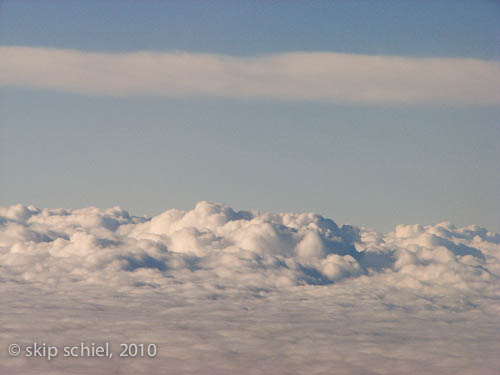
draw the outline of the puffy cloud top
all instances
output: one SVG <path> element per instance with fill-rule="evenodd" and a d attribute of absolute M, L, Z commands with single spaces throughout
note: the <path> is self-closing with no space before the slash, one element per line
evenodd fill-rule
<path fill-rule="evenodd" d="M 151 218 L 132 216 L 119 207 L 104 210 L 93 207 L 75 210 L 61 209 L 41 209 L 31 206 L 16 205 L 0 208 L 0 277 L 43 285 L 70 283 L 114 286 L 120 288 L 158 288 L 175 283 L 188 283 L 253 290 L 258 289 L 271 290 L 304 285 L 325 285 L 368 277 L 384 285 L 394 285 L 438 293 L 441 287 L 467 291 L 490 288 L 498 283 L 499 276 L 500 236 L 477 226 L 457 228 L 448 222 L 430 226 L 414 225 L 399 225 L 389 234 L 383 235 L 367 229 L 337 224 L 330 219 L 311 213 L 294 213 L 276 214 L 251 211 L 236 211 L 225 205 L 200 201 L 192 211 L 171 209 Z"/>
<path fill-rule="evenodd" d="M 121 208 L 45 209 L 20 205 L 0 208 L 0 314 L 3 330 L 0 336 L 0 346 L 6 348 L 14 342 L 25 346 L 39 340 L 60 347 L 81 341 L 110 342 L 115 351 L 123 342 L 158 343 L 159 353 L 156 358 L 136 358 L 128 362 L 118 357 L 104 361 L 87 358 L 55 359 L 8 357 L 6 350 L 0 352 L 0 373 L 32 375 L 39 374 L 157 374 L 167 368 L 174 374 L 416 374 L 494 374 L 499 367 L 497 330 L 500 295 L 500 236 L 477 226 L 458 228 L 449 223 L 433 225 L 398 225 L 393 232 L 384 235 L 369 229 L 340 225 L 329 219 L 310 213 L 276 214 L 234 210 L 222 204 L 200 202 L 190 212 L 172 209 L 152 218 L 132 216 Z"/>

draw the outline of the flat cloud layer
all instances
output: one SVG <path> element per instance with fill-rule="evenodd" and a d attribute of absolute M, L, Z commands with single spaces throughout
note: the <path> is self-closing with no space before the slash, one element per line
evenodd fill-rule
<path fill-rule="evenodd" d="M 261 374 L 394 373 L 493 374 L 500 364 L 498 333 L 500 305 L 500 236 L 477 226 L 458 228 L 447 222 L 429 226 L 400 225 L 385 236 L 365 228 L 337 225 L 334 221 L 315 214 L 276 214 L 234 210 L 224 205 L 200 201 L 191 212 L 172 209 L 152 218 L 132 216 L 119 207 L 103 210 L 92 207 L 78 210 L 44 209 L 19 205 L 0 208 L 0 291 L 2 300 L 0 341 L 5 348 L 14 341 L 23 345 L 39 340 L 65 346 L 81 341 L 140 342 L 158 342 L 161 353 L 156 359 L 108 360 L 58 358 L 51 362 L 40 359 L 7 359 L 4 351 L 0 356 L 0 371 L 11 373 L 79 374 L 92 367 L 92 373 L 156 373 L 161 369 L 168 369 L 174 374 Z"/>
<path fill-rule="evenodd" d="M 214 54 L 175 52 L 94 53 L 75 50 L 36 47 L 0 46 L 0 86 L 59 90 L 87 94 L 122 96 L 131 95 L 163 95 L 177 97 L 197 95 L 236 98 L 269 98 L 283 100 L 317 100 L 330 102 L 381 103 L 398 103 L 407 104 L 440 102 L 479 105 L 500 105 L 500 62 L 463 58 L 415 58 L 396 56 L 376 56 L 321 52 L 292 52 L 245 58 Z"/>

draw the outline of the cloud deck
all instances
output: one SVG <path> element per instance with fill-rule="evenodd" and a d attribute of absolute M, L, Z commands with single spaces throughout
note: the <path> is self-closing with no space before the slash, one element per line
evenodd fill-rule
<path fill-rule="evenodd" d="M 159 344 L 162 355 L 153 361 L 137 360 L 127 370 L 118 359 L 107 363 L 55 360 L 49 364 L 20 359 L 1 360 L 0 369 L 11 373 L 34 373 L 42 367 L 50 374 L 76 373 L 86 366 L 94 369 L 93 373 L 150 373 L 168 367 L 175 373 L 277 373 L 368 373 L 464 373 L 491 374 L 500 364 L 493 353 L 500 348 L 497 334 L 499 319 L 500 236 L 477 226 L 457 228 L 448 222 L 430 226 L 400 225 L 385 236 L 368 229 L 336 224 L 333 220 L 313 214 L 276 214 L 234 210 L 224 205 L 200 201 L 190 212 L 172 209 L 152 218 L 132 216 L 122 209 L 41 209 L 19 205 L 0 208 L 0 277 L 3 325 L 7 328 L 0 337 L 1 344 L 37 338 L 71 345 L 71 338 L 117 342 L 131 338 Z"/>

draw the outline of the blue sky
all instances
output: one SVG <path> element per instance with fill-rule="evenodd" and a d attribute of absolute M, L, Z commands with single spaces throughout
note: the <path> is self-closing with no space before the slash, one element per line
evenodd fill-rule
<path fill-rule="evenodd" d="M 423 100 L 421 95 L 398 102 L 394 81 L 385 100 L 379 101 L 354 95 L 340 99 L 329 91 L 316 98 L 305 81 L 291 99 L 280 91 L 211 91 L 204 86 L 187 95 L 165 91 L 128 92 L 126 86 L 107 93 L 97 83 L 89 88 L 44 81 L 35 88 L 31 77 L 1 86 L 0 204 L 24 203 L 46 207 L 121 206 L 135 214 L 156 214 L 170 207 L 191 208 L 198 200 L 222 201 L 236 208 L 281 211 L 315 211 L 341 222 L 367 226 L 386 232 L 399 223 L 435 223 L 446 219 L 459 225 L 478 224 L 500 232 L 500 171 L 497 164 L 500 159 L 500 105 L 486 96 L 471 100 L 492 88 L 480 86 L 476 94 L 475 79 L 461 81 L 438 95 L 436 100 Z M 357 78 L 365 69 L 357 56 L 375 55 L 384 57 L 383 63 L 391 64 L 390 56 L 409 58 L 408 63 L 420 65 L 422 56 L 460 68 L 471 58 L 487 65 L 500 61 L 500 6 L 495 1 L 316 1 L 310 2 L 218 1 L 214 2 L 104 1 L 2 1 L 0 21 L 0 45 L 14 47 L 31 47 L 30 54 L 51 48 L 58 63 L 62 49 L 78 50 L 88 66 L 90 52 L 99 52 L 106 62 L 124 52 L 145 51 L 163 53 L 168 64 L 174 52 L 188 52 L 187 61 L 198 65 L 201 53 L 220 62 L 220 56 L 231 56 L 237 69 L 246 69 L 246 59 L 273 54 L 295 64 L 297 57 L 279 54 L 326 52 L 336 62 L 341 52 L 363 67 L 348 74 L 349 85 L 359 85 L 359 91 L 372 88 Z M 372 75 L 365 79 L 383 83 L 392 77 L 382 69 L 381 76 Z M 265 63 L 257 62 L 250 69 L 266 68 Z M 434 77 L 423 68 L 422 78 Z M 306 54 L 308 63 L 319 57 Z M 123 76 L 122 82 L 138 85 Z M 232 79 L 223 74 L 216 79 Z M 29 73 L 44 76 L 39 70 Z"/>
<path fill-rule="evenodd" d="M 77 0 L 33 1 L 4 1 L 2 3 L 2 43 L 10 45 L 29 45 L 62 47 L 95 51 L 164 50 L 178 50 L 245 55 L 284 51 L 325 51 L 412 56 L 439 56 L 499 58 L 499 23 L 500 7 L 496 1 L 449 0 L 393 1 L 224 1 L 197 2 L 185 1 L 81 1 Z"/>

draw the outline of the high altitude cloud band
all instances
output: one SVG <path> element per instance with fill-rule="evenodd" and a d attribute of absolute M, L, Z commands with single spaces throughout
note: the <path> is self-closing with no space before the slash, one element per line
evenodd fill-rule
<path fill-rule="evenodd" d="M 251 57 L 233 57 L 227 55 L 175 52 L 92 53 L 84 51 L 13 46 L 2 46 L 0 50 L 0 86 L 58 90 L 93 95 L 129 96 L 134 95 L 161 95 L 173 97 L 183 97 L 197 95 L 236 98 L 259 98 L 285 100 L 315 100 L 332 102 L 383 103 L 428 103 L 437 102 L 482 105 L 500 105 L 500 62 L 459 58 L 416 58 L 389 56 L 375 56 L 320 52 L 293 52 Z"/>

